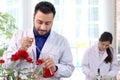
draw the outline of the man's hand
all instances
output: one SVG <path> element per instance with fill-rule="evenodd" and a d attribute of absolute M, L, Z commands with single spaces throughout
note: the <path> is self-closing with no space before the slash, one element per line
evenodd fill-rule
<path fill-rule="evenodd" d="M 56 70 L 56 69 L 54 61 L 53 62 L 52 57 L 51 59 L 49 55 L 48 57 L 47 57 L 43 59 L 44 61 L 45 68 L 46 66 L 47 68 L 52 70 L 53 74 Z"/>
<path fill-rule="evenodd" d="M 97 78 L 96 74 L 92 72 L 91 73 L 90 71 L 89 76 L 92 80 L 96 80 Z"/>
<path fill-rule="evenodd" d="M 21 48 L 19 49 L 23 49 L 26 50 L 32 45 L 33 39 L 33 38 L 28 37 L 24 37 L 20 40 Z"/>
<path fill-rule="evenodd" d="M 103 80 L 111 80 L 111 77 L 108 75 L 104 75 L 103 78 Z"/>

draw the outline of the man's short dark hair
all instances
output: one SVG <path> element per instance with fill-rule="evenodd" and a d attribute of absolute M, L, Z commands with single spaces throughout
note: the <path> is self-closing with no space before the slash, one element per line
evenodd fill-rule
<path fill-rule="evenodd" d="M 54 13 L 53 14 L 54 17 L 56 13 L 54 5 L 52 3 L 45 1 L 41 1 L 43 2 L 40 2 L 35 6 L 34 15 L 36 14 L 38 10 L 46 14 L 50 13 Z"/>

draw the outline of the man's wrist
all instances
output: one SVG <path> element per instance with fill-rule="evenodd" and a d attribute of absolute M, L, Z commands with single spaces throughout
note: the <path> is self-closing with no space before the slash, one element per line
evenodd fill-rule
<path fill-rule="evenodd" d="M 27 50 L 27 48 L 21 47 L 18 49 Z"/>

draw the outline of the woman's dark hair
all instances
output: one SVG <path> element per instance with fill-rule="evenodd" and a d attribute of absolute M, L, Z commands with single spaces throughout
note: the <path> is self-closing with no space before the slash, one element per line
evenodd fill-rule
<path fill-rule="evenodd" d="M 111 33 L 109 32 L 105 32 L 100 36 L 99 41 L 104 42 L 105 41 L 109 41 L 111 45 L 112 43 L 113 38 Z M 113 56 L 110 48 L 107 48 L 106 50 L 108 55 L 105 59 L 104 61 L 107 63 L 110 62 L 111 64 L 113 57 Z"/>
<path fill-rule="evenodd" d="M 56 13 L 54 5 L 52 3 L 45 1 L 41 1 L 43 2 L 40 2 L 35 6 L 34 15 L 36 14 L 38 10 L 46 14 L 50 13 L 54 13 L 53 14 L 54 17 Z"/>

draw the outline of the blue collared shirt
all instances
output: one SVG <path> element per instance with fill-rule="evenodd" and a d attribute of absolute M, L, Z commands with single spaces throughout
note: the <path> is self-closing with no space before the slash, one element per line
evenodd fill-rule
<path fill-rule="evenodd" d="M 35 38 L 35 43 L 37 47 L 36 49 L 37 57 L 37 61 L 39 59 L 40 53 L 45 43 L 45 42 L 47 39 L 50 33 L 50 31 L 46 34 L 44 36 L 40 36 L 37 32 L 35 28 L 33 30 Z M 40 49 L 37 49 L 38 48 Z"/>

